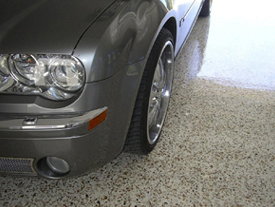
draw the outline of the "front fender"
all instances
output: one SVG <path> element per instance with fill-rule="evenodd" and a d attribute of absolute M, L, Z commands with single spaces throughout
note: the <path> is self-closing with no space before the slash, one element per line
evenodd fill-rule
<path fill-rule="evenodd" d="M 93 82 L 106 79 L 114 75 L 127 66 L 140 61 L 146 59 L 156 38 L 158 33 L 163 25 L 168 13 L 171 5 L 165 4 L 155 0 L 118 0 L 102 14 L 89 28 L 84 34 L 77 45 L 73 53 L 73 55 L 79 58 L 83 63 L 87 71 L 87 82 Z M 139 70 L 137 74 L 141 74 Z"/>

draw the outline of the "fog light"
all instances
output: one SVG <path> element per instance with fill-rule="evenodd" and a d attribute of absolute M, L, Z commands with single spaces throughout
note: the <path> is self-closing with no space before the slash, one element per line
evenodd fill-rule
<path fill-rule="evenodd" d="M 56 157 L 47 157 L 46 160 L 46 162 L 49 168 L 54 172 L 60 174 L 65 174 L 69 172 L 70 171 L 70 167 L 68 163 L 64 160 Z"/>

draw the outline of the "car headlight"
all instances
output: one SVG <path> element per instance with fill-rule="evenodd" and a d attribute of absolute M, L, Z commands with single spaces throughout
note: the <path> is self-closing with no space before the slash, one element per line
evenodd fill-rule
<path fill-rule="evenodd" d="M 85 80 L 85 70 L 81 62 L 75 57 L 68 55 L 43 55 L 21 54 L 12 54 L 10 55 L 0 55 L 0 92 L 5 93 L 17 93 L 29 95 L 32 94 L 37 94 L 52 100 L 66 100 L 71 98 L 84 86 Z"/>

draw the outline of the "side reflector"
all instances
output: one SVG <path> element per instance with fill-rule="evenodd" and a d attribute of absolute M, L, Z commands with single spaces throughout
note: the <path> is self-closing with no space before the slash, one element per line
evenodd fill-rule
<path fill-rule="evenodd" d="M 100 114 L 94 118 L 89 121 L 89 128 L 87 129 L 91 130 L 92 129 L 104 121 L 107 117 L 107 109 Z"/>

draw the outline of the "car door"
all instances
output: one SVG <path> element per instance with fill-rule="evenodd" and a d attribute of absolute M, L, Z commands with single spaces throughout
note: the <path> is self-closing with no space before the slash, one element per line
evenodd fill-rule
<path fill-rule="evenodd" d="M 176 53 L 178 52 L 183 43 L 186 39 L 191 29 L 195 19 L 196 19 L 198 11 L 200 7 L 202 0 L 174 0 L 174 7 L 177 12 L 178 28 L 177 36 L 177 40 L 178 44 L 176 44 L 176 48 L 175 49 Z"/>

